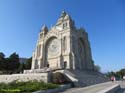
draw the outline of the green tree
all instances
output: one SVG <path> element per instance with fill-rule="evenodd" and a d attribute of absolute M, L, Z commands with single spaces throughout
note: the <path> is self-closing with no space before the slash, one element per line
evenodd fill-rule
<path fill-rule="evenodd" d="M 18 68 L 19 68 L 20 64 L 19 59 L 19 55 L 15 53 L 14 53 L 10 55 L 9 58 L 8 57 L 6 61 L 9 67 L 8 66 L 8 70 L 15 71 L 15 73 Z"/>
<path fill-rule="evenodd" d="M 31 69 L 32 59 L 32 57 L 31 57 L 28 59 L 27 60 L 25 64 L 26 69 Z"/>
<path fill-rule="evenodd" d="M 122 78 L 125 74 L 125 69 L 121 69 L 120 71 Z"/>
<path fill-rule="evenodd" d="M 98 65 L 94 65 L 94 70 L 98 72 L 102 71 L 101 70 L 101 67 Z"/>
<path fill-rule="evenodd" d="M 121 71 L 117 71 L 115 74 L 116 77 L 120 79 L 122 78 L 122 76 L 120 72 Z"/>
<path fill-rule="evenodd" d="M 112 71 L 110 72 L 108 72 L 107 75 L 108 77 L 115 76 L 116 73 Z"/>
<path fill-rule="evenodd" d="M 125 69 L 122 69 L 116 72 L 114 72 L 112 71 L 107 73 L 106 75 L 109 77 L 114 76 L 118 79 L 122 79 L 122 78 L 125 74 Z"/>
<path fill-rule="evenodd" d="M 23 72 L 25 68 L 26 70 L 25 64 L 23 63 L 21 64 L 20 65 L 20 66 L 18 70 L 18 72 L 24 73 Z"/>
<path fill-rule="evenodd" d="M 5 57 L 4 53 L 0 52 L 0 70 L 5 70 L 6 65 L 5 62 Z"/>
<path fill-rule="evenodd" d="M 4 59 L 5 59 L 5 57 L 4 53 L 0 52 L 0 61 Z"/>

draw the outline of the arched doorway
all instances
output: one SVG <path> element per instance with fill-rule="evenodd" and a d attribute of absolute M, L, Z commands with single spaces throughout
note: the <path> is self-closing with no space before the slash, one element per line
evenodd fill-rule
<path fill-rule="evenodd" d="M 68 68 L 67 67 L 67 61 L 64 61 L 64 69 Z"/>

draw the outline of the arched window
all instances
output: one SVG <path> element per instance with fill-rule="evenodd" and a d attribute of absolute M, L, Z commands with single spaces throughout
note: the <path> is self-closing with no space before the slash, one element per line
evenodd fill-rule
<path fill-rule="evenodd" d="M 38 56 L 39 47 L 37 45 L 37 51 L 36 49 L 37 53 L 37 58 Z"/>
<path fill-rule="evenodd" d="M 66 51 L 67 47 L 67 41 L 65 36 L 63 39 L 63 50 Z"/>
<path fill-rule="evenodd" d="M 63 24 L 63 29 L 67 28 L 67 22 Z"/>
<path fill-rule="evenodd" d="M 39 46 L 39 57 L 41 54 L 41 43 Z"/>
<path fill-rule="evenodd" d="M 44 36 L 42 35 L 44 34 L 40 33 L 40 39 Z"/>
<path fill-rule="evenodd" d="M 37 57 L 39 57 L 41 52 L 41 45 L 38 45 L 37 48 Z"/>

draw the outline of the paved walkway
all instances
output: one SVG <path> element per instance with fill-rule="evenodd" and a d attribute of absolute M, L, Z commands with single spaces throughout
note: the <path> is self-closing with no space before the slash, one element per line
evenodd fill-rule
<path fill-rule="evenodd" d="M 80 88 L 72 88 L 67 90 L 63 92 L 59 92 L 62 93 L 96 93 L 100 91 L 110 87 L 116 84 L 118 84 L 118 82 L 106 82 L 108 83 L 104 83 L 93 85 L 88 87 Z"/>
<path fill-rule="evenodd" d="M 120 89 L 115 93 L 125 93 L 125 81 L 121 81 L 117 83 L 120 84 L 121 89 Z"/>

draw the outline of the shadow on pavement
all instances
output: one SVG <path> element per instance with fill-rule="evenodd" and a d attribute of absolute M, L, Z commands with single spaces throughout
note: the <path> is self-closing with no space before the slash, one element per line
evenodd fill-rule
<path fill-rule="evenodd" d="M 114 93 L 125 93 L 125 88 L 121 88 Z"/>

